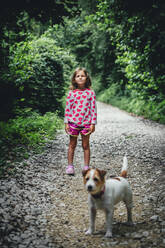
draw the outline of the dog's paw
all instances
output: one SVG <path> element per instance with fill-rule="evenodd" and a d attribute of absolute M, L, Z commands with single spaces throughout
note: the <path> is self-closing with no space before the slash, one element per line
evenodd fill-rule
<path fill-rule="evenodd" d="M 107 231 L 105 235 L 105 238 L 112 238 L 113 236 L 111 231 Z"/>
<path fill-rule="evenodd" d="M 85 233 L 85 235 L 92 235 L 93 233 L 94 232 L 90 229 L 88 229 Z"/>

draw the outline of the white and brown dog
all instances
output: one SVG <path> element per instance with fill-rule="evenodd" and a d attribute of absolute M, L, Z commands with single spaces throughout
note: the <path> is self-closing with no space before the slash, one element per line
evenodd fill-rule
<path fill-rule="evenodd" d="M 116 177 L 105 180 L 106 171 L 97 169 L 90 169 L 82 172 L 83 176 L 84 182 L 85 187 L 89 194 L 88 199 L 90 218 L 90 225 L 88 230 L 85 234 L 89 235 L 93 233 L 95 229 L 95 224 L 96 210 L 101 209 L 105 211 L 106 215 L 106 232 L 105 237 L 112 237 L 112 225 L 114 209 L 114 205 L 121 201 L 125 203 L 127 210 L 128 224 L 132 226 L 132 206 L 133 208 L 132 199 L 132 192 L 129 184 L 127 180 L 125 179 L 127 175 L 127 164 L 128 164 L 126 155 L 124 156 L 122 169 L 119 177 Z"/>

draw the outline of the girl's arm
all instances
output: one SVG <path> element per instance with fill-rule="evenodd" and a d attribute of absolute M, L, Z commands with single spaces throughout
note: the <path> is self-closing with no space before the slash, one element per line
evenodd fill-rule
<path fill-rule="evenodd" d="M 68 118 L 67 118 L 70 113 L 71 109 L 71 101 L 70 103 L 71 95 L 71 91 L 69 91 L 66 101 L 65 113 L 64 122 L 65 124 L 68 123 Z"/>
<path fill-rule="evenodd" d="M 90 126 L 90 131 L 91 133 L 95 132 L 95 126 L 96 125 L 92 124 Z"/>
<path fill-rule="evenodd" d="M 92 117 L 91 124 L 95 125 L 96 123 L 97 125 L 97 113 L 96 98 L 95 93 L 96 92 L 92 91 L 91 100 L 91 115 Z"/>
<path fill-rule="evenodd" d="M 69 133 L 69 129 L 70 131 L 69 124 L 67 123 L 65 123 L 65 131 L 68 135 Z"/>

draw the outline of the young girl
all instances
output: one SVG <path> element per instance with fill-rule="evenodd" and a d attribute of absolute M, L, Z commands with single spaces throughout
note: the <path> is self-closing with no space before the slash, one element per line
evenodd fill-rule
<path fill-rule="evenodd" d="M 74 167 L 73 162 L 75 149 L 77 144 L 77 138 L 80 132 L 82 138 L 82 145 L 84 153 L 84 166 L 83 170 L 87 170 L 89 168 L 90 158 L 90 146 L 89 144 L 90 134 L 95 131 L 95 125 L 97 122 L 96 99 L 94 91 L 90 87 L 92 83 L 87 71 L 83 68 L 77 68 L 72 77 L 72 81 L 71 89 L 69 92 L 66 103 L 64 124 L 65 122 L 65 130 L 70 136 L 70 140 L 68 152 L 68 166 L 65 172 L 69 175 L 74 175 Z"/>

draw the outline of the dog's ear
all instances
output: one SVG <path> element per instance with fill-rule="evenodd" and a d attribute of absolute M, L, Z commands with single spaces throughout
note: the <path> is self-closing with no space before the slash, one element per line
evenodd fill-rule
<path fill-rule="evenodd" d="M 83 177 L 85 177 L 87 173 L 90 169 L 86 170 L 83 170 L 82 173 Z"/>
<path fill-rule="evenodd" d="M 107 172 L 103 170 L 98 170 L 101 178 L 104 179 L 105 176 Z"/>

